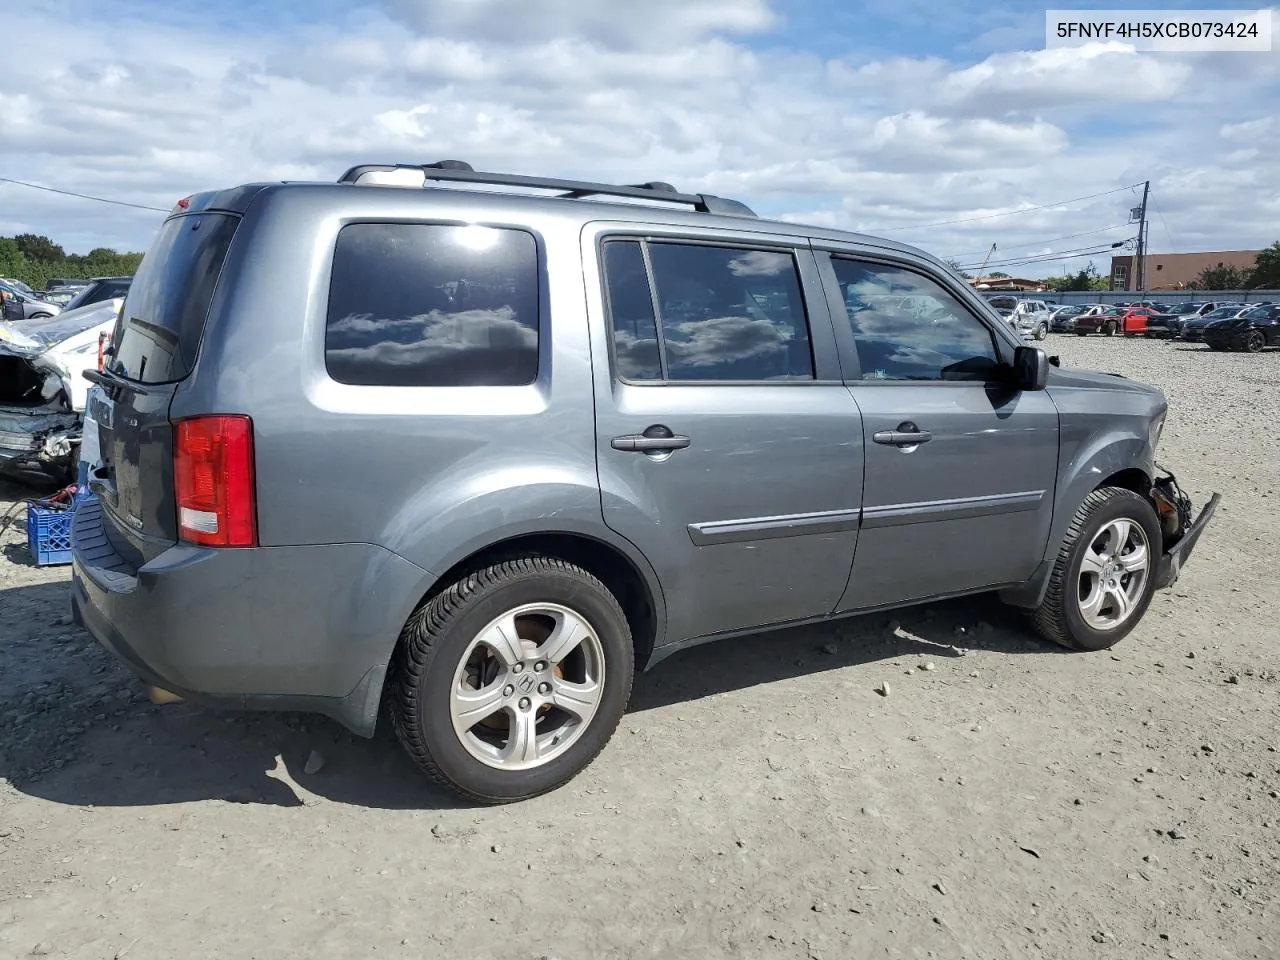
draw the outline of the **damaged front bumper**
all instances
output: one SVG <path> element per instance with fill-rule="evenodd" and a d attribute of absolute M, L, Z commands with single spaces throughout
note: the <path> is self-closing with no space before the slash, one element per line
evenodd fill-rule
<path fill-rule="evenodd" d="M 1151 499 L 1156 507 L 1163 535 L 1163 550 L 1155 572 L 1155 589 L 1162 589 L 1172 586 L 1178 578 L 1181 568 L 1189 558 L 1205 528 L 1214 515 L 1221 498 L 1220 493 L 1214 493 L 1192 521 L 1192 502 L 1181 489 L 1172 473 L 1160 467 L 1164 475 L 1152 484 Z"/>
<path fill-rule="evenodd" d="M 83 422 L 80 414 L 61 408 L 36 408 L 0 406 L 0 469 L 15 469 L 34 468 L 48 471 L 65 469 L 76 461 L 81 440 Z"/>

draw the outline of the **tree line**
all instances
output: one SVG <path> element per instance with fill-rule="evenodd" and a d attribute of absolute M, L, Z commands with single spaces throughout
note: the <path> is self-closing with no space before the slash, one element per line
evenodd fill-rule
<path fill-rule="evenodd" d="M 1202 270 L 1196 279 L 1186 285 L 1185 290 L 1215 290 L 1280 289 L 1280 240 L 1259 252 L 1251 269 L 1242 269 L 1223 264 Z M 1090 291 L 1110 291 L 1110 277 L 1100 275 L 1092 260 L 1087 266 L 1070 276 L 1045 278 L 1044 284 L 1052 292 Z M 948 264 L 968 280 L 972 275 L 961 269 L 956 261 L 949 259 Z M 993 279 L 1008 277 L 1007 273 L 997 271 L 983 275 Z"/>
<path fill-rule="evenodd" d="M 22 234 L 11 237 L 0 236 L 0 277 L 17 279 L 38 291 L 44 290 L 50 278 L 85 279 L 98 276 L 132 276 L 137 270 L 143 256 L 143 252 L 121 252 L 105 247 L 96 248 L 83 255 L 67 254 L 63 247 L 47 237 L 33 234 Z"/>

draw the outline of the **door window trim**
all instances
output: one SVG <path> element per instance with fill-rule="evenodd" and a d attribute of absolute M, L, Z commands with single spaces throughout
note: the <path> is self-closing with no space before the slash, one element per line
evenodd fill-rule
<path fill-rule="evenodd" d="M 1015 345 L 1011 344 L 1006 333 L 976 309 L 966 296 L 950 280 L 929 270 L 926 265 L 881 251 L 862 251 L 835 249 L 824 247 L 814 250 L 835 330 L 845 382 L 849 386 L 946 388 L 987 389 L 998 380 L 887 380 L 863 379 L 861 364 L 849 314 L 833 264 L 836 259 L 852 260 L 900 269 L 928 279 L 951 295 L 957 304 L 988 332 L 999 364 L 1012 363 L 1012 352 Z M 972 291 L 963 291 L 973 297 Z"/>
<path fill-rule="evenodd" d="M 802 238 L 791 240 L 764 237 L 760 239 L 720 238 L 676 232 L 654 233 L 651 225 L 637 225 L 636 229 L 610 228 L 595 236 L 594 243 L 604 316 L 610 375 L 615 382 L 636 388 L 725 387 L 783 387 L 788 388 L 842 385 L 839 344 L 833 341 L 834 327 L 830 314 L 822 315 L 825 287 L 817 273 L 818 264 L 808 241 Z M 735 380 L 708 379 L 672 380 L 667 377 L 666 343 L 662 333 L 662 318 L 649 250 L 649 244 L 693 245 L 736 250 L 785 253 L 791 256 L 796 274 L 808 336 L 813 375 L 810 379 L 786 380 L 751 379 Z M 612 307 L 603 249 L 609 241 L 630 241 L 639 243 L 645 265 L 658 339 L 662 379 L 650 380 L 629 379 L 620 373 L 615 349 Z M 829 326 L 824 330 L 820 324 L 824 318 Z"/>

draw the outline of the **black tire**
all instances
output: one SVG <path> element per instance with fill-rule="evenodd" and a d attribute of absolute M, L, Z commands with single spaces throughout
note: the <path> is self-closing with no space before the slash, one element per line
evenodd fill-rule
<path fill-rule="evenodd" d="M 1127 489 L 1116 487 L 1103 487 L 1091 493 L 1078 509 L 1068 529 L 1051 574 L 1048 588 L 1040 605 L 1029 613 L 1032 623 L 1039 634 L 1047 640 L 1077 651 L 1100 651 L 1114 646 L 1140 622 L 1151 600 L 1162 542 L 1162 535 L 1155 509 L 1145 498 Z M 1124 518 L 1140 524 L 1147 536 L 1150 558 L 1146 583 L 1131 615 L 1117 627 L 1108 631 L 1099 631 L 1087 624 L 1080 613 L 1077 595 L 1082 555 L 1107 522 Z"/>
<path fill-rule="evenodd" d="M 1046 339 L 1048 335 L 1048 328 L 1045 324 L 1041 324 L 1035 331 L 1035 339 L 1038 341 L 1042 341 Z"/>
<path fill-rule="evenodd" d="M 1242 343 L 1242 347 L 1245 352 L 1254 353 L 1261 352 L 1265 347 L 1265 335 L 1260 331 L 1254 330 L 1245 334 Z"/>
<path fill-rule="evenodd" d="M 610 740 L 628 704 L 634 675 L 634 651 L 628 622 L 614 595 L 592 574 L 563 560 L 532 555 L 501 562 L 469 574 L 429 600 L 412 615 L 402 631 L 387 688 L 390 715 L 399 740 L 414 762 L 439 784 L 476 803 L 495 804 L 524 800 L 556 789 L 585 769 Z M 521 605 L 544 602 L 563 605 L 587 620 L 600 639 L 605 661 L 604 688 L 597 711 L 574 745 L 539 767 L 514 771 L 491 767 L 470 755 L 453 729 L 449 692 L 462 655 L 479 632 L 496 617 Z"/>
<path fill-rule="evenodd" d="M 1104 336 L 1111 337 L 1115 335 L 1117 328 L 1113 322 L 1107 322 L 1103 327 L 1102 332 Z"/>

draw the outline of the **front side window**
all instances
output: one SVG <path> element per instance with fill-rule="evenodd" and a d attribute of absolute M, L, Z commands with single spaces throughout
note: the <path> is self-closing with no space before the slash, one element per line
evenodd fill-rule
<path fill-rule="evenodd" d="M 332 270 L 325 342 L 327 371 L 333 379 L 346 384 L 390 386 L 511 386 L 532 384 L 538 373 L 539 325 L 538 249 L 532 234 L 516 229 L 425 224 L 357 223 L 344 226 L 338 235 Z"/>
<path fill-rule="evenodd" d="M 814 379 L 814 365 L 798 267 L 792 252 L 667 242 L 611 241 L 605 244 L 604 263 L 617 373 L 625 379 L 644 380 L 747 382 Z"/>
<path fill-rule="evenodd" d="M 832 265 L 843 294 L 864 380 L 945 381 L 988 381 L 996 375 L 999 359 L 991 331 L 947 290 L 926 276 L 897 266 L 833 257 Z"/>

